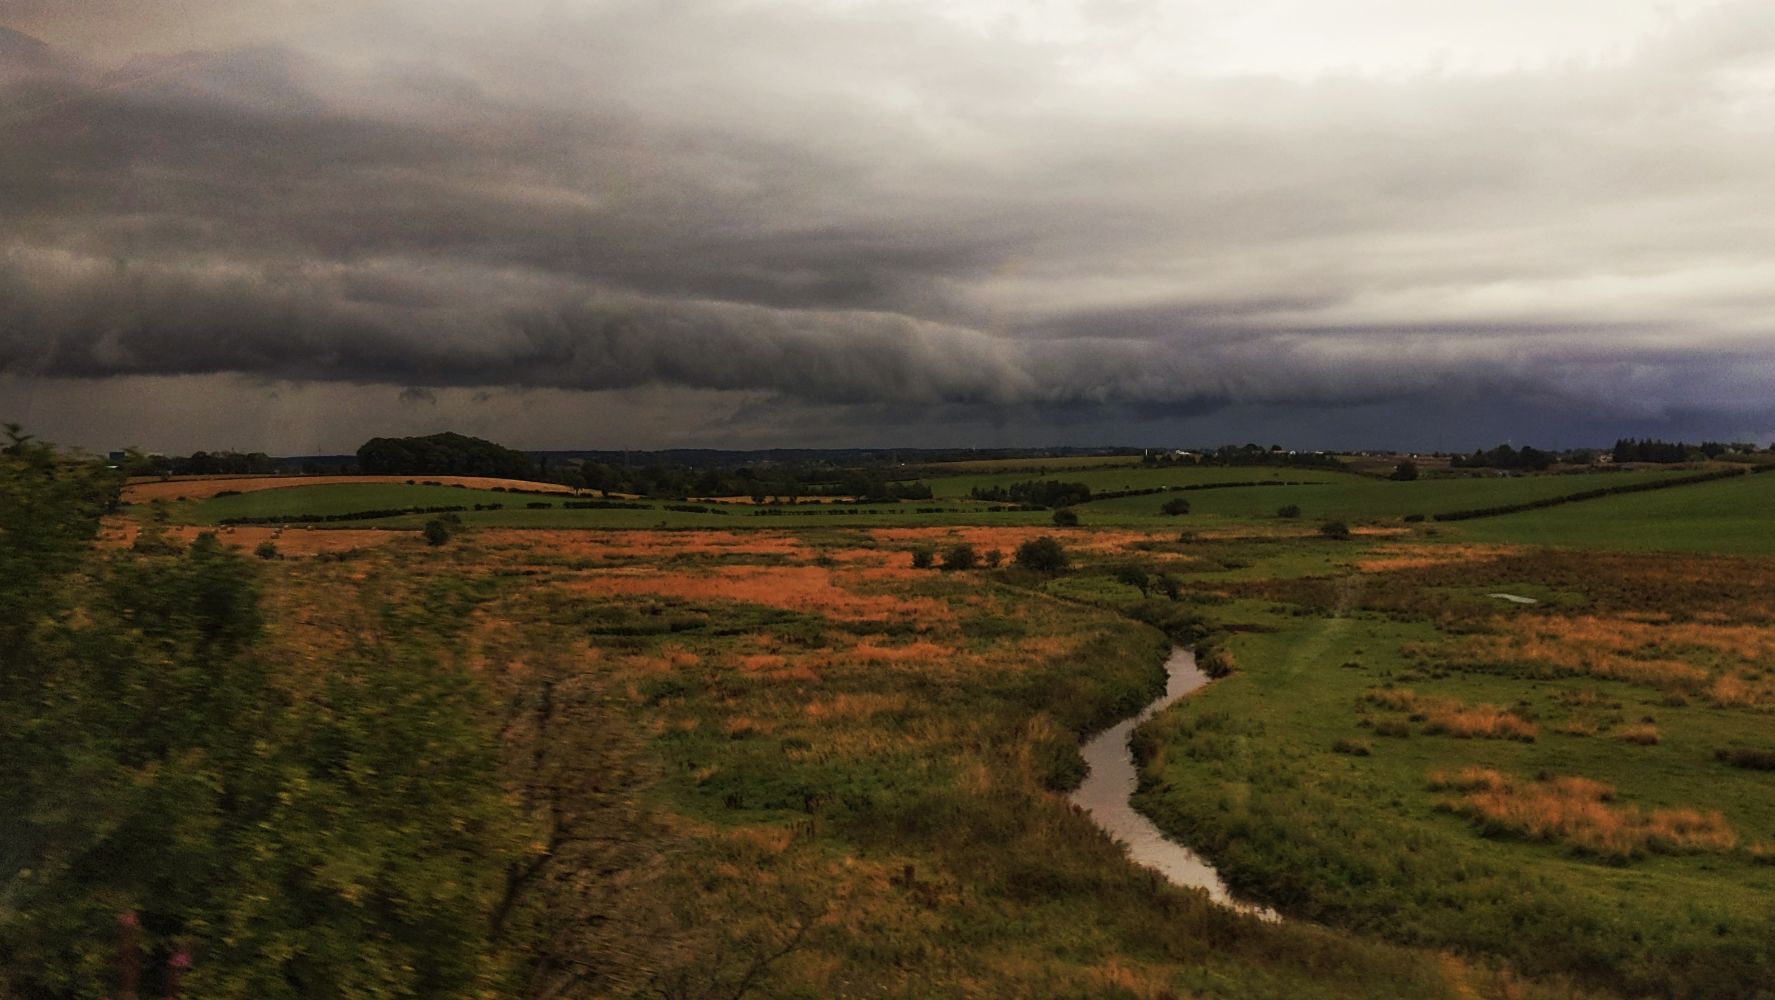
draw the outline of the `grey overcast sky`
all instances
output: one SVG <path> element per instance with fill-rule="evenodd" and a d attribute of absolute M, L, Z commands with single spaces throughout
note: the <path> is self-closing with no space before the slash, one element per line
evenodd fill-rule
<path fill-rule="evenodd" d="M 1145 444 L 1258 440 L 1327 447 L 1606 443 L 1621 434 L 1775 440 L 1775 3 L 1617 0 L 142 0 L 0 0 L 0 415 L 50 439 L 97 449 L 349 451 L 370 435 L 456 429 L 524 447 Z"/>

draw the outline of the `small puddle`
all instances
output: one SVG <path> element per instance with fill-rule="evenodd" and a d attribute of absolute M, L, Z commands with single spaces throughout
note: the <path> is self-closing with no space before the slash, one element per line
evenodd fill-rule
<path fill-rule="evenodd" d="M 1197 667 L 1193 651 L 1180 647 L 1174 649 L 1167 663 L 1167 687 L 1165 693 L 1135 715 L 1100 733 L 1080 750 L 1090 770 L 1070 801 L 1083 808 L 1100 827 L 1125 846 L 1130 859 L 1157 870 L 1174 884 L 1205 890 L 1214 902 L 1267 921 L 1281 920 L 1274 910 L 1235 898 L 1213 866 L 1188 848 L 1167 838 L 1153 823 L 1134 809 L 1129 801 L 1137 786 L 1137 770 L 1128 741 L 1132 731 L 1156 712 L 1208 684 L 1211 679 Z"/>
<path fill-rule="evenodd" d="M 1507 593 L 1491 593 L 1486 596 L 1507 601 L 1518 604 L 1528 605 L 1539 604 L 1538 600 L 1533 598 Z"/>

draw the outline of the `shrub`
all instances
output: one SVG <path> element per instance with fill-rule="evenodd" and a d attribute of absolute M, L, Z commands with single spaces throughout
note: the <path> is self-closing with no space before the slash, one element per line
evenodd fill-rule
<path fill-rule="evenodd" d="M 1221 642 L 1211 642 L 1202 644 L 1197 651 L 1197 663 L 1199 668 L 1211 678 L 1219 679 L 1228 676 L 1237 670 L 1236 656 Z"/>
<path fill-rule="evenodd" d="M 921 546 L 912 552 L 912 567 L 920 569 L 932 568 L 935 560 L 935 552 L 931 547 Z"/>
<path fill-rule="evenodd" d="M 1409 723 L 1398 720 L 1383 719 L 1374 722 L 1372 730 L 1377 736 L 1392 738 L 1409 738 L 1412 734 L 1412 729 Z"/>
<path fill-rule="evenodd" d="M 1144 568 L 1134 565 L 1124 565 L 1116 569 L 1114 576 L 1117 582 L 1138 589 L 1144 599 L 1148 594 L 1152 584 L 1150 575 Z"/>
<path fill-rule="evenodd" d="M 1297 505 L 1290 504 L 1279 508 L 1277 512 L 1277 517 L 1285 519 L 1295 519 L 1300 517 L 1302 513 L 1301 508 Z"/>
<path fill-rule="evenodd" d="M 1179 601 L 1181 594 L 1181 584 L 1176 578 L 1167 573 L 1159 573 L 1153 579 L 1153 585 L 1159 592 L 1172 601 Z"/>
<path fill-rule="evenodd" d="M 1745 769 L 1769 771 L 1775 771 L 1775 750 L 1746 748 L 1720 748 L 1715 751 L 1716 759 L 1731 766 Z"/>
<path fill-rule="evenodd" d="M 440 518 L 434 518 L 427 521 L 423 527 L 423 536 L 428 544 L 434 546 L 440 546 L 446 543 L 451 537 L 451 532 L 447 523 Z"/>
<path fill-rule="evenodd" d="M 1340 521 L 1328 521 L 1320 526 L 1319 532 L 1323 537 L 1333 540 L 1346 540 L 1352 535 L 1347 525 Z"/>
<path fill-rule="evenodd" d="M 1015 552 L 1013 559 L 1015 565 L 1043 574 L 1055 574 L 1066 570 L 1070 564 L 1070 560 L 1060 543 L 1051 536 L 1042 536 L 1022 543 Z"/>
<path fill-rule="evenodd" d="M 1642 723 L 1624 727 L 1616 734 L 1620 739 L 1631 744 L 1643 746 L 1653 746 L 1659 744 L 1661 739 L 1659 731 L 1655 725 Z"/>
<path fill-rule="evenodd" d="M 990 568 L 997 568 L 1003 563 L 1004 557 L 1004 553 L 998 547 L 987 551 L 984 555 L 983 559 L 986 566 Z"/>
<path fill-rule="evenodd" d="M 1059 527 L 1076 527 L 1080 522 L 1077 512 L 1069 508 L 1063 508 L 1055 511 L 1052 517 L 1053 523 Z"/>
<path fill-rule="evenodd" d="M 1407 523 L 1422 523 L 1426 518 L 1425 514 L 1417 513 L 1404 516 L 1404 521 Z"/>
<path fill-rule="evenodd" d="M 280 554 L 274 542 L 268 539 L 259 544 L 254 550 L 254 554 L 261 559 L 266 560 L 273 560 L 279 558 Z"/>
<path fill-rule="evenodd" d="M 1191 508 L 1188 500 L 1184 498 L 1173 498 L 1165 502 L 1161 508 L 1161 513 L 1172 516 L 1184 515 L 1190 513 Z"/>
<path fill-rule="evenodd" d="M 1333 746 L 1333 751 L 1337 753 L 1355 756 L 1369 756 L 1372 752 L 1372 746 L 1367 740 L 1346 738 L 1338 740 Z"/>
<path fill-rule="evenodd" d="M 944 553 L 941 568 L 946 571 L 964 571 L 973 569 L 979 564 L 978 556 L 973 546 L 969 544 L 963 543 L 952 547 Z"/>

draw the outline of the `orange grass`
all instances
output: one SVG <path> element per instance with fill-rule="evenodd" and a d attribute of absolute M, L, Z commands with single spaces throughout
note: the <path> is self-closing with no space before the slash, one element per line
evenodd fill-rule
<path fill-rule="evenodd" d="M 1513 546 L 1473 545 L 1451 545 L 1431 549 L 1420 545 L 1386 545 L 1375 548 L 1369 557 L 1356 561 L 1356 567 L 1365 572 L 1383 572 L 1487 561 L 1517 554 L 1521 549 Z"/>
<path fill-rule="evenodd" d="M 1647 853 L 1724 853 L 1734 850 L 1740 841 L 1721 812 L 1681 808 L 1642 810 L 1635 806 L 1614 804 L 1615 788 L 1604 783 L 1577 775 L 1527 783 L 1488 768 L 1467 768 L 1457 772 L 1432 772 L 1429 784 L 1431 791 L 1456 791 L 1462 797 L 1442 803 L 1441 808 L 1473 820 L 1488 831 L 1507 831 L 1541 841 L 1565 843 L 1586 852 L 1623 861 Z"/>
<path fill-rule="evenodd" d="M 576 579 L 564 584 L 571 589 L 602 596 L 649 594 L 693 600 L 718 600 L 750 603 L 821 615 L 832 619 L 879 621 L 894 618 L 915 618 L 921 622 L 946 621 L 954 617 L 948 604 L 932 598 L 859 593 L 840 585 L 844 574 L 820 566 L 739 566 L 715 567 L 704 573 L 667 572 L 651 569 L 620 569 Z"/>
<path fill-rule="evenodd" d="M 1426 721 L 1426 734 L 1446 734 L 1457 738 L 1506 739 L 1533 742 L 1538 734 L 1537 726 L 1509 711 L 1490 704 L 1466 704 L 1454 699 L 1418 695 L 1410 690 L 1399 688 L 1389 689 L 1370 689 L 1364 699 L 1380 707 L 1422 715 Z"/>

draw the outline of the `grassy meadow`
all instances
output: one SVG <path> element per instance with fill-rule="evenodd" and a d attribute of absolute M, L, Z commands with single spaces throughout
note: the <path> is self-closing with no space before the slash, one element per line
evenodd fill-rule
<path fill-rule="evenodd" d="M 560 499 L 420 485 L 323 485 L 128 509 L 139 518 L 214 525 L 223 519 L 503 502 L 504 510 L 464 511 L 444 545 L 422 543 L 419 514 L 313 527 L 390 527 L 403 537 L 375 548 L 263 562 L 271 640 L 282 662 L 316 664 L 378 620 L 421 631 L 482 689 L 505 791 L 531 847 L 508 867 L 496 934 L 514 996 L 1755 997 L 1775 973 L 1775 732 L 1775 563 L 1764 540 L 1775 476 L 1747 476 L 1450 523 L 1406 517 L 1501 505 L 1680 475 L 1661 471 L 1392 482 L 1330 471 L 1124 467 L 1069 470 L 1096 490 L 1208 487 L 1082 504 L 1080 527 L 1054 528 L 1046 511 L 1003 511 L 962 499 L 970 489 L 1029 478 L 984 467 L 932 480 L 936 501 L 759 515 L 743 504 L 712 512 L 562 508 Z M 1078 742 L 1155 695 L 1171 641 L 1212 647 L 1232 672 L 1139 730 L 1140 810 L 1213 861 L 1235 890 L 1285 913 L 1281 926 L 1235 916 L 1132 865 L 1063 798 L 1079 775 Z M 1004 557 L 1044 534 L 1058 538 L 1072 561 L 1065 573 L 914 568 L 914 553 L 965 545 Z M 1355 526 L 1348 539 L 1322 537 L 1322 520 Z M 1191 512 L 1164 516 L 1157 507 L 1181 495 Z"/>
<path fill-rule="evenodd" d="M 453 622 L 452 660 L 482 680 L 501 736 L 505 781 L 532 828 L 531 854 L 515 871 L 503 943 L 524 959 L 510 989 L 531 996 L 707 996 L 1450 997 L 1530 988 L 1481 959 L 1471 963 L 1299 923 L 1271 927 L 1231 914 L 1127 864 L 1111 843 L 1065 802 L 1082 736 L 1137 708 L 1159 690 L 1167 637 L 1099 607 L 1042 594 L 1035 578 L 911 569 L 914 548 L 956 540 L 938 529 L 800 532 L 471 532 L 440 548 L 394 544 L 342 558 L 273 561 L 267 568 L 273 616 L 289 659 L 312 662 L 377 615 L 408 613 Z M 1017 545 L 1028 531 L 971 528 L 960 534 L 982 547 Z M 1096 542 L 1106 554 L 1126 539 Z"/>

